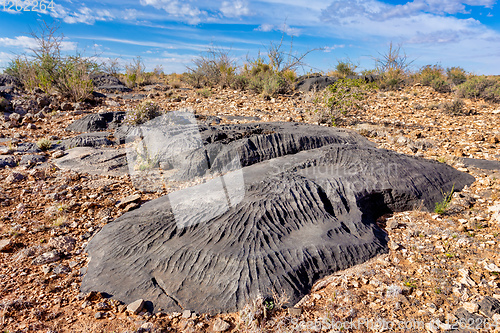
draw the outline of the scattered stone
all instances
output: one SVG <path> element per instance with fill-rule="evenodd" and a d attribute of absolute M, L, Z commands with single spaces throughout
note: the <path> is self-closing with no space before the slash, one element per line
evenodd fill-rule
<path fill-rule="evenodd" d="M 400 245 L 393 241 L 390 241 L 388 244 L 389 249 L 392 249 L 390 250 L 395 251 L 399 249 L 400 247 Z"/>
<path fill-rule="evenodd" d="M 302 313 L 302 308 L 294 307 L 290 307 L 292 308 L 288 308 L 288 314 L 291 316 L 297 317 L 301 315 Z"/>
<path fill-rule="evenodd" d="M 54 154 L 53 152 L 51 156 L 53 157 L 51 158 L 59 158 L 64 156 L 65 154 L 66 153 L 62 150 L 59 150 L 55 151 Z"/>
<path fill-rule="evenodd" d="M 42 268 L 43 273 L 47 275 L 48 274 L 52 271 L 52 267 L 51 267 L 48 265 L 43 265 Z"/>
<path fill-rule="evenodd" d="M 68 111 L 73 110 L 74 107 L 73 107 L 72 103 L 67 102 L 63 102 L 62 104 L 61 102 L 60 109 L 63 111 Z"/>
<path fill-rule="evenodd" d="M 132 313 L 133 314 L 137 315 L 138 313 L 142 311 L 145 304 L 145 302 L 143 299 L 139 299 L 131 303 L 127 306 L 127 311 Z"/>
<path fill-rule="evenodd" d="M 227 322 L 225 321 L 220 318 L 217 318 L 214 323 L 213 326 L 213 331 L 216 332 L 224 332 L 228 330 L 232 326 Z"/>
<path fill-rule="evenodd" d="M 107 313 L 102 312 L 98 311 L 100 312 L 96 312 L 94 316 L 96 320 L 97 319 L 101 319 L 105 318 L 106 314 Z"/>
<path fill-rule="evenodd" d="M 479 303 L 479 312 L 487 317 L 491 318 L 494 314 L 500 314 L 500 301 L 492 297 L 488 296 L 485 296 Z"/>
<path fill-rule="evenodd" d="M 0 168 L 5 168 L 6 166 L 13 167 L 17 166 L 17 162 L 14 156 L 0 156 Z"/>
<path fill-rule="evenodd" d="M 145 322 L 147 323 L 142 324 L 140 328 L 143 330 L 145 330 L 149 332 L 154 328 L 154 324 L 150 322 Z"/>
<path fill-rule="evenodd" d="M 189 319 L 190 318 L 192 313 L 191 310 L 184 310 L 182 313 L 182 318 L 187 319 Z"/>
<path fill-rule="evenodd" d="M 500 273 L 500 268 L 496 265 L 493 263 L 488 263 L 490 264 L 485 264 L 485 266 L 484 266 L 487 271 L 496 273 Z"/>
<path fill-rule="evenodd" d="M 139 194 L 134 194 L 121 199 L 116 203 L 116 207 L 120 209 L 121 209 L 132 203 L 138 203 L 136 202 L 140 201 L 141 197 Z"/>
<path fill-rule="evenodd" d="M 35 265 L 42 265 L 50 263 L 55 262 L 61 259 L 59 253 L 55 250 L 47 252 L 46 252 L 33 259 L 32 264 Z"/>
<path fill-rule="evenodd" d="M 23 180 L 27 177 L 23 174 L 18 172 L 12 172 L 5 180 L 5 182 L 10 184 L 18 182 Z"/>
<path fill-rule="evenodd" d="M 48 243 L 49 246 L 55 249 L 60 251 L 71 252 L 75 248 L 76 240 L 73 238 L 69 236 L 60 236 L 55 238 L 51 238 Z"/>
<path fill-rule="evenodd" d="M 96 304 L 96 309 L 99 311 L 109 311 L 111 309 L 108 303 L 106 302 L 100 302 Z"/>
<path fill-rule="evenodd" d="M 5 251 L 6 251 L 10 250 L 13 244 L 14 243 L 10 240 L 12 239 L 1 239 L 0 242 L 0 252 Z"/>
<path fill-rule="evenodd" d="M 472 313 L 476 313 L 478 311 L 479 307 L 480 306 L 476 303 L 470 302 L 464 302 L 463 304 L 463 308 L 469 312 Z"/>
<path fill-rule="evenodd" d="M 58 275 L 61 274 L 67 274 L 71 272 L 71 270 L 68 266 L 62 265 L 58 265 L 54 267 L 52 271 L 53 273 Z"/>
<path fill-rule="evenodd" d="M 390 230 L 393 229 L 397 228 L 399 224 L 398 223 L 396 220 L 392 219 L 391 219 L 387 221 L 386 228 Z"/>

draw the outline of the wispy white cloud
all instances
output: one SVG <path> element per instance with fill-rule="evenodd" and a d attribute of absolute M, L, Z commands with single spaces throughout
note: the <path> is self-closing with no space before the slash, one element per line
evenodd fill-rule
<path fill-rule="evenodd" d="M 250 14 L 250 10 L 248 6 L 248 3 L 238 0 L 235 0 L 231 1 L 223 1 L 220 10 L 224 16 L 229 17 L 237 17 L 246 16 Z"/>
<path fill-rule="evenodd" d="M 264 23 L 266 24 L 262 24 L 254 30 L 257 30 L 255 31 L 269 32 L 274 30 L 275 28 L 276 27 L 272 24 L 268 24 Z"/>
<path fill-rule="evenodd" d="M 59 4 L 55 4 L 55 10 L 50 12 L 51 17 L 62 19 L 66 23 L 70 24 L 81 23 L 92 25 L 97 21 L 109 21 L 115 18 L 109 10 L 103 9 L 91 9 L 84 5 L 76 11 L 71 11 Z"/>
<path fill-rule="evenodd" d="M 0 68 L 5 67 L 9 63 L 13 56 L 10 54 L 6 52 L 1 52 L 0 50 Z"/>
<path fill-rule="evenodd" d="M 32 37 L 24 36 L 17 36 L 13 38 L 0 38 L 0 45 L 7 47 L 14 47 L 21 48 L 25 50 L 36 49 L 39 45 L 36 39 Z M 60 46 L 62 51 L 72 51 L 77 49 L 77 43 L 68 41 L 62 41 Z"/>
<path fill-rule="evenodd" d="M 375 21 L 385 21 L 393 18 L 397 18 L 417 16 L 424 13 L 439 15 L 463 13 L 467 13 L 466 9 L 466 5 L 490 8 L 496 3 L 496 0 L 414 0 L 401 5 L 392 5 L 376 0 L 334 0 L 322 13 L 323 20 L 338 23 L 349 21 L 350 19 L 362 17 Z"/>
<path fill-rule="evenodd" d="M 344 44 L 334 44 L 336 45 L 328 46 L 327 46 L 323 48 L 323 52 L 328 53 L 329 53 L 334 50 L 341 48 L 345 48 L 346 45 Z"/>
<path fill-rule="evenodd" d="M 296 28 L 292 27 L 285 23 L 285 24 L 280 25 L 266 24 L 262 24 L 253 30 L 258 31 L 266 32 L 275 31 L 280 31 L 290 36 L 298 36 L 300 35 L 302 31 L 300 28 Z"/>
<path fill-rule="evenodd" d="M 206 12 L 201 10 L 197 7 L 191 5 L 191 4 L 177 0 L 140 0 L 140 4 L 143 6 L 152 6 L 155 8 L 164 10 L 168 14 L 173 17 L 182 19 L 191 24 L 197 24 L 202 21 L 203 18 L 207 16 Z"/>

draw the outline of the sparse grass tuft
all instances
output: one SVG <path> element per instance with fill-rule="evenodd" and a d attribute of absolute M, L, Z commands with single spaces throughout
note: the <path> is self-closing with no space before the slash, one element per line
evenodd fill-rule
<path fill-rule="evenodd" d="M 455 99 L 450 102 L 444 102 L 442 105 L 443 110 L 448 114 L 457 116 L 464 115 L 467 113 L 464 107 L 466 105 L 465 104 L 462 99 L 458 98 L 459 99 Z"/>
<path fill-rule="evenodd" d="M 453 193 L 454 193 L 454 184 L 452 188 L 450 191 L 451 192 L 443 193 L 443 200 L 440 202 L 436 202 L 435 205 L 435 213 L 437 214 L 441 214 L 445 213 L 451 201 Z"/>
<path fill-rule="evenodd" d="M 52 145 L 52 141 L 46 138 L 44 138 L 37 141 L 37 146 L 40 150 L 45 151 L 51 149 Z"/>

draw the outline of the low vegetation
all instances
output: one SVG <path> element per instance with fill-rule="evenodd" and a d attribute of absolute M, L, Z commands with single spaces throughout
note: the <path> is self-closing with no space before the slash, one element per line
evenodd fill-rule
<path fill-rule="evenodd" d="M 443 200 L 440 202 L 435 203 L 435 213 L 438 214 L 442 214 L 446 212 L 451 201 L 454 191 L 454 185 L 451 190 L 449 192 L 445 193 L 443 193 Z"/>
<path fill-rule="evenodd" d="M 79 54 L 72 56 L 63 56 L 61 53 L 62 43 L 64 35 L 58 35 L 57 32 L 58 27 L 43 22 L 38 32 L 32 32 L 31 35 L 36 41 L 37 46 L 31 49 L 32 53 L 30 56 L 22 55 L 18 55 L 13 59 L 4 72 L 18 78 L 26 90 L 31 91 L 39 89 L 47 93 L 57 93 L 67 98 L 76 102 L 84 100 L 92 95 L 93 87 L 90 76 L 100 70 L 99 65 L 92 58 L 84 57 Z"/>
<path fill-rule="evenodd" d="M 41 140 L 37 141 L 37 146 L 40 150 L 45 151 L 46 151 L 52 148 L 52 141 L 49 139 L 43 138 L 45 139 L 39 139 Z"/>
<path fill-rule="evenodd" d="M 310 50 L 302 54 L 293 53 L 291 41 L 289 52 L 284 51 L 283 37 L 278 44 L 271 42 L 263 57 L 259 54 L 257 58 L 253 59 L 248 58 L 242 67 L 238 67 L 235 60 L 230 55 L 230 50 L 219 48 L 213 46 L 209 48 L 197 58 L 193 60 L 193 66 L 188 68 L 188 72 L 185 76 L 185 81 L 197 88 L 208 87 L 218 87 L 223 88 L 230 87 L 234 89 L 249 90 L 262 95 L 265 98 L 275 97 L 280 94 L 286 94 L 292 90 L 293 84 L 297 77 L 296 72 L 297 68 L 304 65 L 303 60 L 307 54 L 315 50 Z"/>
<path fill-rule="evenodd" d="M 187 73 L 166 76 L 161 66 L 157 66 L 152 72 L 147 72 L 145 64 L 141 57 L 136 57 L 128 64 L 122 65 L 117 57 L 98 64 L 95 57 L 86 57 L 78 53 L 74 55 L 62 55 L 62 42 L 65 35 L 57 34 L 58 27 L 43 22 L 38 31 L 30 33 L 37 43 L 30 55 L 18 55 L 13 58 L 4 72 L 17 78 L 28 91 L 56 94 L 75 102 L 90 99 L 93 92 L 92 76 L 101 73 L 108 73 L 119 78 L 132 88 L 164 81 L 175 89 L 180 87 L 184 82 L 196 88 L 200 97 L 207 98 L 213 93 L 211 88 L 227 88 L 251 91 L 267 99 L 292 92 L 297 78 L 297 70 L 305 65 L 304 58 L 315 49 L 299 54 L 293 52 L 293 38 L 288 49 L 284 47 L 284 37 L 277 43 L 271 42 L 264 53 L 254 58 L 247 58 L 242 66 L 238 66 L 237 61 L 230 54 L 230 50 L 212 46 L 193 61 L 193 66 L 187 68 Z M 324 94 L 316 98 L 323 112 L 329 119 L 331 124 L 336 124 L 341 117 L 347 115 L 359 106 L 364 97 L 364 92 L 375 87 L 383 91 L 402 89 L 405 85 L 419 83 L 442 93 L 453 93 L 456 97 L 453 101 L 441 106 L 448 113 L 454 115 L 462 115 L 466 114 L 462 98 L 481 99 L 490 102 L 500 102 L 500 81 L 498 77 L 472 75 L 459 67 L 444 68 L 437 64 L 424 66 L 412 73 L 412 62 L 401 46 L 390 43 L 387 51 L 374 58 L 376 68 L 360 71 L 361 75 L 369 75 L 377 80 L 370 88 L 363 82 L 356 80 L 358 66 L 349 59 L 339 59 L 334 69 L 327 74 L 339 78 L 339 82 L 327 88 Z M 127 120 L 130 124 L 139 124 L 150 119 L 161 112 L 150 105 L 143 105 L 136 110 L 129 112 Z M 5 111 L 9 102 L 2 98 L 0 102 L 0 110 Z"/>
<path fill-rule="evenodd" d="M 135 108 L 127 111 L 124 121 L 125 124 L 130 125 L 138 125 L 142 124 L 159 116 L 162 114 L 162 110 L 157 104 L 152 101 L 144 101 Z"/>
<path fill-rule="evenodd" d="M 458 86 L 456 92 L 459 97 L 474 99 L 482 99 L 486 101 L 493 102 L 500 102 L 500 82 L 498 78 L 486 76 L 472 76 L 464 82 Z"/>
<path fill-rule="evenodd" d="M 361 103 L 365 98 L 368 91 L 372 89 L 372 86 L 366 83 L 364 79 L 340 79 L 333 84 L 327 87 L 317 100 L 317 104 L 319 105 L 317 112 L 326 113 L 330 123 L 334 126 L 336 126 L 340 120 L 341 116 L 346 116 L 351 112 L 361 108 Z"/>

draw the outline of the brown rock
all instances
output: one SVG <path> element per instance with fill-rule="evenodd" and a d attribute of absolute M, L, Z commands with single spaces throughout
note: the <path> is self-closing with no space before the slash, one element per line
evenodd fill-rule
<path fill-rule="evenodd" d="M 137 194 L 133 195 L 120 199 L 116 205 L 117 208 L 121 209 L 129 205 L 129 204 L 138 202 L 141 198 L 141 196 Z"/>
<path fill-rule="evenodd" d="M 11 240 L 9 239 L 4 239 L 0 240 L 0 252 L 2 251 L 6 251 L 10 249 L 11 248 L 13 244 Z"/>

